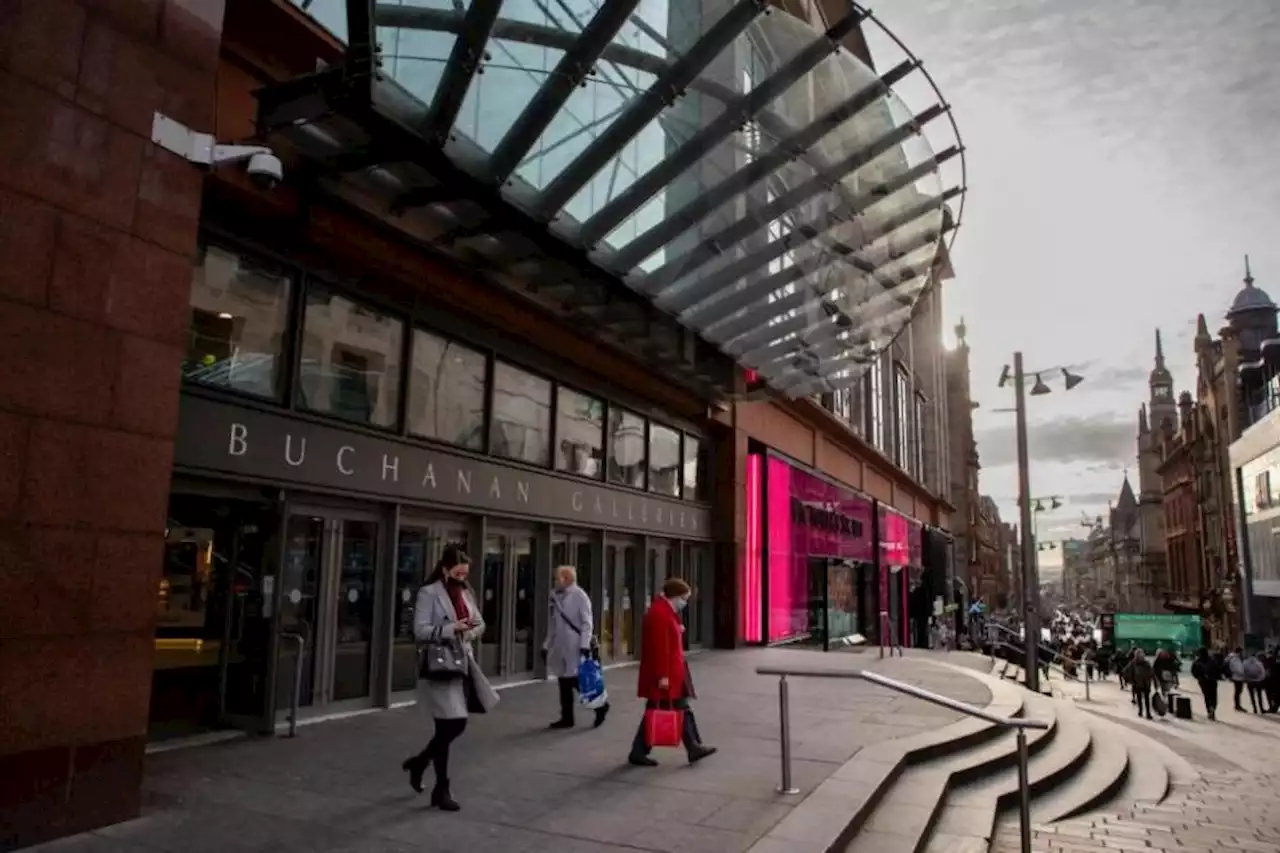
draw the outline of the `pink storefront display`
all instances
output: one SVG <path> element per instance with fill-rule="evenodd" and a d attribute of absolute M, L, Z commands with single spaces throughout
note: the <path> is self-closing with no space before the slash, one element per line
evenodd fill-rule
<path fill-rule="evenodd" d="M 848 567 L 861 564 L 873 566 L 873 501 L 856 492 L 820 477 L 773 455 L 753 454 L 747 463 L 746 550 L 742 592 L 742 626 L 746 642 L 774 642 L 806 636 L 815 631 L 852 631 L 856 621 L 857 591 Z"/>
<path fill-rule="evenodd" d="M 879 527 L 879 608 L 881 639 L 882 643 L 892 635 L 892 645 L 909 646 L 908 596 L 913 578 L 918 579 L 923 566 L 923 524 L 885 505 L 881 504 L 877 506 Z"/>

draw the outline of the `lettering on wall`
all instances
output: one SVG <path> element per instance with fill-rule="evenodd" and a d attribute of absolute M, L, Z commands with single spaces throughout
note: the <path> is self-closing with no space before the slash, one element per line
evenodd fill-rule
<path fill-rule="evenodd" d="M 179 431 L 175 444 L 175 466 L 391 498 L 437 502 L 477 511 L 494 511 L 685 538 L 706 539 L 710 537 L 709 511 L 706 506 L 480 459 L 366 433 L 347 430 L 292 417 L 184 394 L 181 399 Z"/>
<path fill-rule="evenodd" d="M 799 525 L 839 533 L 859 538 L 864 535 L 863 524 L 861 520 L 840 513 L 833 508 L 817 506 L 793 496 L 790 502 L 792 523 Z"/>

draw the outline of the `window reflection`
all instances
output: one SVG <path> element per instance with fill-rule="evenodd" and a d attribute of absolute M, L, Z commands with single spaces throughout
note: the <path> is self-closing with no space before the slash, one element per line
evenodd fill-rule
<path fill-rule="evenodd" d="M 557 396 L 556 453 L 555 469 L 599 479 L 603 468 L 604 406 L 599 399 L 585 395 L 564 387 L 559 387 Z"/>
<path fill-rule="evenodd" d="M 681 450 L 680 445 L 680 433 L 668 427 L 651 423 L 649 441 L 649 479 L 648 484 L 650 491 L 675 497 L 680 497 Z"/>
<path fill-rule="evenodd" d="M 703 497 L 702 471 L 704 462 L 703 457 L 703 446 L 699 439 L 686 434 L 684 438 L 683 453 L 683 497 L 687 500 L 697 500 Z"/>
<path fill-rule="evenodd" d="M 612 483 L 639 488 L 644 488 L 645 464 L 645 421 L 640 416 L 619 408 L 610 408 L 608 419 L 608 480 Z"/>
<path fill-rule="evenodd" d="M 342 42 L 347 42 L 347 5 L 350 0 L 290 0 L 294 5 L 299 7 Z"/>
<path fill-rule="evenodd" d="M 374 426 L 391 427 L 396 425 L 403 326 L 400 321 L 320 288 L 311 288 L 306 295 L 298 404 L 305 408 Z"/>
<path fill-rule="evenodd" d="M 493 420 L 491 435 L 491 452 L 496 455 L 544 466 L 549 463 L 550 433 L 551 383 L 547 380 L 498 361 L 494 369 Z"/>
<path fill-rule="evenodd" d="M 413 334 L 412 372 L 410 379 L 408 418 L 408 429 L 415 434 L 478 450 L 483 448 L 487 358 L 484 354 L 421 330 L 415 330 Z"/>
<path fill-rule="evenodd" d="M 191 316 L 183 374 L 187 380 L 261 397 L 279 396 L 291 282 L 288 276 L 233 253 L 210 246 L 201 250 L 193 274 L 190 295 Z"/>

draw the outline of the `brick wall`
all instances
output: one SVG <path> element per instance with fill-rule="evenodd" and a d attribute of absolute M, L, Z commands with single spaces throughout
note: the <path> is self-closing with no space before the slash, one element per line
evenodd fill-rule
<path fill-rule="evenodd" d="M 129 818 L 138 808 L 150 682 L 155 591 L 159 574 L 189 283 L 202 191 L 200 172 L 149 144 L 151 116 L 158 109 L 196 128 L 211 128 L 223 0 L 0 0 L 0 850 Z"/>

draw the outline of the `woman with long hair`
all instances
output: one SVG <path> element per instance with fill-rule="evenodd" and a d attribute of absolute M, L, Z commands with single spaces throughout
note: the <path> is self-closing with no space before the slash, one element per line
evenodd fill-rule
<path fill-rule="evenodd" d="M 423 777 L 429 766 L 434 766 L 436 783 L 431 795 L 431 804 L 445 811 L 457 811 L 460 807 L 450 794 L 449 765 L 451 745 L 465 730 L 469 713 L 485 713 L 497 704 L 498 697 L 476 663 L 473 646 L 483 633 L 485 624 L 475 598 L 467 583 L 471 561 L 460 545 L 450 544 L 444 548 L 441 558 L 417 595 L 414 617 L 414 634 L 425 658 L 434 646 L 447 646 L 452 651 L 460 651 L 462 664 L 457 671 L 429 672 L 421 670 L 418 693 L 418 703 L 431 713 L 435 722 L 434 736 L 423 750 L 403 763 L 402 768 L 409 773 L 409 782 L 416 792 L 423 792 Z"/>

